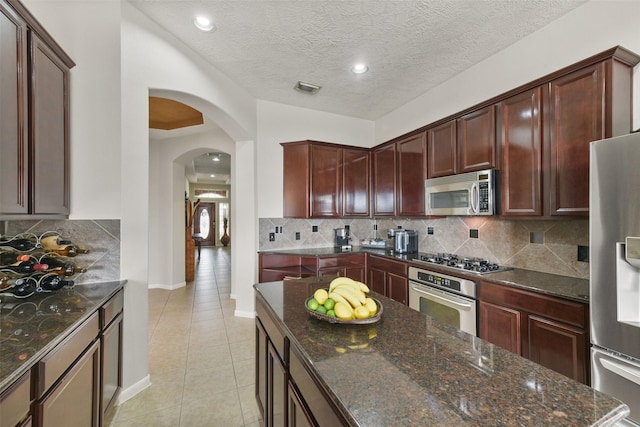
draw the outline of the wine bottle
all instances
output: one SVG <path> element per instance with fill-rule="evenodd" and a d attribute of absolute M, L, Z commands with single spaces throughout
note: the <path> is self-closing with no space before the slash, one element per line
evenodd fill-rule
<path fill-rule="evenodd" d="M 19 261 L 12 264 L 8 264 L 0 266 L 0 269 L 5 270 L 10 270 L 17 273 L 25 274 L 29 274 L 38 271 L 43 271 L 48 269 L 48 265 L 44 264 L 36 263 L 34 259 L 31 259 L 23 261 Z"/>
<path fill-rule="evenodd" d="M 54 252 L 51 254 L 46 254 L 39 258 L 39 263 L 48 265 L 47 272 L 52 272 L 61 275 L 67 276 L 71 276 L 77 273 L 81 273 L 86 271 L 86 269 L 77 265 L 74 263 L 62 257 L 57 256 Z"/>
<path fill-rule="evenodd" d="M 2 238 L 0 241 L 0 246 L 9 247 L 16 249 L 20 251 L 31 251 L 37 247 L 37 242 L 30 239 L 24 238 L 14 238 L 10 239 Z"/>
<path fill-rule="evenodd" d="M 70 287 L 74 286 L 74 280 L 67 280 L 63 279 L 60 275 L 53 273 L 36 273 L 30 276 L 30 278 L 36 281 L 37 285 L 44 290 L 49 291 L 55 291 L 60 289 L 65 286 Z"/>
<path fill-rule="evenodd" d="M 5 294 L 13 295 L 17 298 L 24 298 L 28 297 L 32 295 L 36 292 L 37 286 L 35 281 L 30 279 L 22 279 L 20 283 L 13 286 L 9 288 L 0 290 L 0 293 Z"/>
<path fill-rule="evenodd" d="M 11 271 L 3 270 L 0 273 L 0 291 L 10 288 L 14 286 L 19 286 L 26 280 L 19 274 Z"/>
<path fill-rule="evenodd" d="M 78 254 L 87 253 L 90 251 L 88 249 L 80 247 L 72 243 L 72 241 L 64 239 L 57 235 L 53 235 L 51 236 L 41 237 L 40 242 L 45 251 L 50 252 L 54 252 L 64 256 L 73 257 Z"/>
<path fill-rule="evenodd" d="M 30 256 L 26 254 L 23 254 L 19 252 L 11 250 L 6 250 L 4 251 L 0 251 L 0 266 L 5 265 L 13 264 L 20 261 L 26 261 L 30 259 Z"/>

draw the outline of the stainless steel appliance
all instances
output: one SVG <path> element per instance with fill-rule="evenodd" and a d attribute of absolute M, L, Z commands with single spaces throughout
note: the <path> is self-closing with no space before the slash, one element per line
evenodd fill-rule
<path fill-rule="evenodd" d="M 621 400 L 630 407 L 630 414 L 623 424 L 640 426 L 640 133 L 636 133 L 591 143 L 590 150 L 590 309 L 592 356 L 592 387 Z"/>
<path fill-rule="evenodd" d="M 347 227 L 343 228 L 338 228 L 334 229 L 335 237 L 335 247 L 341 251 L 349 251 L 352 249 L 352 245 L 350 244 L 351 238 L 349 235 L 350 231 Z"/>
<path fill-rule="evenodd" d="M 461 257 L 456 254 L 444 253 L 438 253 L 434 254 L 428 253 L 419 253 L 411 260 L 413 261 L 428 264 L 434 264 L 452 270 L 462 270 L 476 274 L 484 274 L 502 271 L 510 270 L 513 268 L 502 266 L 483 258 L 471 257 Z"/>
<path fill-rule="evenodd" d="M 429 179 L 425 180 L 425 214 L 430 215 L 456 215 L 463 216 L 486 215 L 493 215 L 497 213 L 496 192 L 496 173 L 493 169 L 473 172 Z"/>
<path fill-rule="evenodd" d="M 393 249 L 395 253 L 403 254 L 408 253 L 418 253 L 418 231 L 414 230 L 398 229 L 390 229 L 388 235 L 393 243 Z"/>
<path fill-rule="evenodd" d="M 409 306 L 413 309 L 428 315 L 442 322 L 446 323 L 472 335 L 477 336 L 477 316 L 476 283 L 470 280 L 451 276 L 415 267 L 409 266 Z"/>

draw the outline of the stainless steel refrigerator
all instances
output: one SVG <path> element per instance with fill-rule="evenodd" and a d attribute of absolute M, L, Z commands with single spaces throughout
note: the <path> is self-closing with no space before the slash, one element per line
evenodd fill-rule
<path fill-rule="evenodd" d="M 590 297 L 592 387 L 626 402 L 631 411 L 625 425 L 640 426 L 640 132 L 593 142 L 590 147 Z"/>

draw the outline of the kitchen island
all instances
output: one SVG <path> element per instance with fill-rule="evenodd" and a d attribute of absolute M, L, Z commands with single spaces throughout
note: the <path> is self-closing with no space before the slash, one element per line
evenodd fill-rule
<path fill-rule="evenodd" d="M 327 287 L 330 279 L 313 277 L 308 279 L 256 284 L 257 366 L 256 395 L 266 421 L 281 422 L 284 417 L 295 422 L 289 425 L 304 425 L 316 422 L 320 425 L 377 426 L 407 425 L 434 426 L 449 425 L 604 426 L 613 424 L 626 416 L 628 408 L 625 404 L 582 384 L 475 337 L 441 323 L 379 294 L 372 295 L 382 303 L 384 310 L 380 322 L 367 325 L 331 324 L 310 316 L 303 303 L 318 287 Z"/>

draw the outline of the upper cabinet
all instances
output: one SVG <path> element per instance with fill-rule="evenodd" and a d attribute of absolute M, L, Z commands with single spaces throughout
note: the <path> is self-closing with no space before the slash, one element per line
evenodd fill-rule
<path fill-rule="evenodd" d="M 535 87 L 514 95 L 501 102 L 499 108 L 498 132 L 501 149 L 501 215 L 506 216 L 552 218 L 566 216 L 588 216 L 589 202 L 589 145 L 591 141 L 629 133 L 631 129 L 631 94 L 632 68 L 640 58 L 622 49 L 618 48 L 589 59 L 585 63 L 557 73 L 556 77 Z"/>
<path fill-rule="evenodd" d="M 455 119 L 434 127 L 427 130 L 428 142 L 428 165 L 427 170 L 428 174 L 428 178 L 433 178 L 455 174 L 457 169 L 456 138 L 456 121 Z"/>
<path fill-rule="evenodd" d="M 457 152 L 458 160 L 456 173 L 463 173 L 480 170 L 496 168 L 496 141 L 495 108 L 494 104 L 489 106 L 469 113 L 457 119 Z"/>
<path fill-rule="evenodd" d="M 369 150 L 313 141 L 298 141 L 300 142 L 283 143 L 284 163 L 284 217 L 295 218 L 357 216 L 368 217 L 370 213 L 369 204 L 370 195 Z"/>
<path fill-rule="evenodd" d="M 427 136 L 425 131 L 392 143 L 377 147 L 373 149 L 373 192 L 374 216 L 424 216 L 424 181 L 427 176 Z"/>
<path fill-rule="evenodd" d="M 0 158 L 2 163 L 0 171 L 0 219 L 41 218 L 63 218 L 69 215 L 69 71 L 75 64 L 18 0 L 0 0 L 0 68 L 2 72 L 0 99 L 3 110 L 0 126 Z"/>

